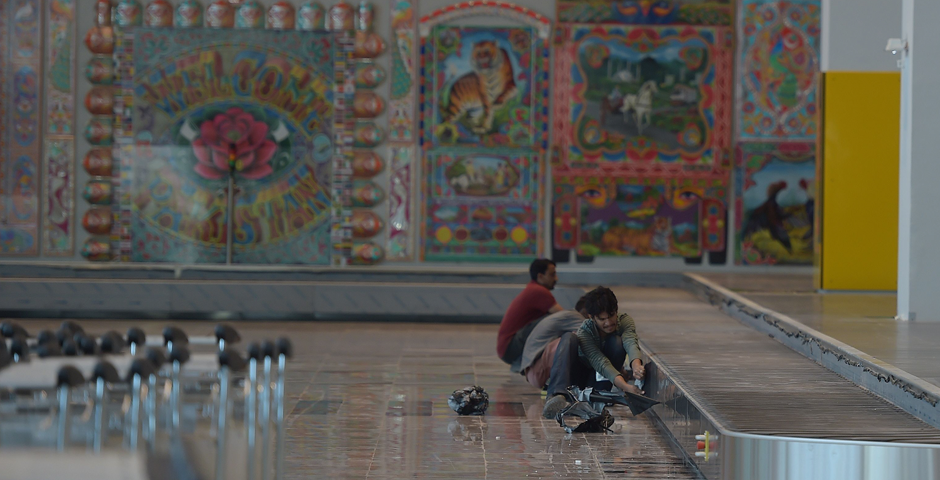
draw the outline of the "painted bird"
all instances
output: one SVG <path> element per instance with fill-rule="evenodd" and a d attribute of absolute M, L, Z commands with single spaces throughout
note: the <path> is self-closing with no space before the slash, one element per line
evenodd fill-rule
<path fill-rule="evenodd" d="M 788 252 L 792 252 L 792 247 L 790 238 L 784 226 L 784 219 L 785 215 L 777 201 L 776 197 L 782 191 L 787 188 L 787 182 L 782 180 L 773 183 L 768 187 L 767 200 L 762 204 L 751 212 L 748 218 L 743 231 L 743 237 L 746 238 L 751 234 L 759 232 L 763 230 L 767 230 L 773 238 L 784 246 Z"/>

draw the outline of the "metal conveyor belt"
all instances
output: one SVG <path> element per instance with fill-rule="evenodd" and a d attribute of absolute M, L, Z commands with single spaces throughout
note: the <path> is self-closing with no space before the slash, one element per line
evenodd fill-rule
<path fill-rule="evenodd" d="M 615 288 L 621 311 L 630 313 L 636 321 L 639 335 L 644 345 L 663 361 L 704 411 L 729 430 L 748 434 L 853 441 L 940 444 L 940 431 L 775 341 L 727 316 L 682 289 Z"/>

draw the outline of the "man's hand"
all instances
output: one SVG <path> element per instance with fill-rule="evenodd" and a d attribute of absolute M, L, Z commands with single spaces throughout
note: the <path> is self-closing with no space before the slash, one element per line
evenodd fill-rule
<path fill-rule="evenodd" d="M 645 393 L 638 388 L 638 387 L 632 384 L 628 384 L 623 376 L 617 376 L 613 382 L 614 386 L 618 388 L 622 391 L 641 395 Z"/>
<path fill-rule="evenodd" d="M 643 395 L 645 392 L 641 390 L 635 385 L 631 384 L 627 384 L 625 389 L 624 390 L 624 391 L 635 394 L 639 395 Z"/>
<path fill-rule="evenodd" d="M 642 363 L 642 359 L 634 359 L 631 363 L 631 367 L 634 378 L 642 380 L 645 378 L 645 369 Z"/>

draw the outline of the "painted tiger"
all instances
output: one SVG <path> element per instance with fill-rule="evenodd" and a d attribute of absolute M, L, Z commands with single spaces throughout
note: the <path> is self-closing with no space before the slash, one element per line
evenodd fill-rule
<path fill-rule="evenodd" d="M 442 108 L 442 118 L 445 123 L 459 121 L 463 115 L 467 115 L 473 132 L 479 135 L 488 133 L 492 130 L 494 114 L 497 109 L 518 93 L 514 79 L 512 65 L 508 54 L 505 49 L 500 48 L 495 41 L 480 41 L 472 47 L 470 63 L 473 70 L 456 80 L 449 90 L 449 100 L 447 106 Z"/>

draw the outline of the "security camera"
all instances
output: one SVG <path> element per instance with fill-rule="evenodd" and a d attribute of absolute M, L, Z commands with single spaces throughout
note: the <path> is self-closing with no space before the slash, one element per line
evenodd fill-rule
<path fill-rule="evenodd" d="M 897 52 L 903 50 L 906 51 L 907 49 L 907 42 L 904 40 L 896 38 L 892 38 L 888 40 L 886 47 L 886 51 L 890 51 L 893 55 L 899 53 Z"/>

